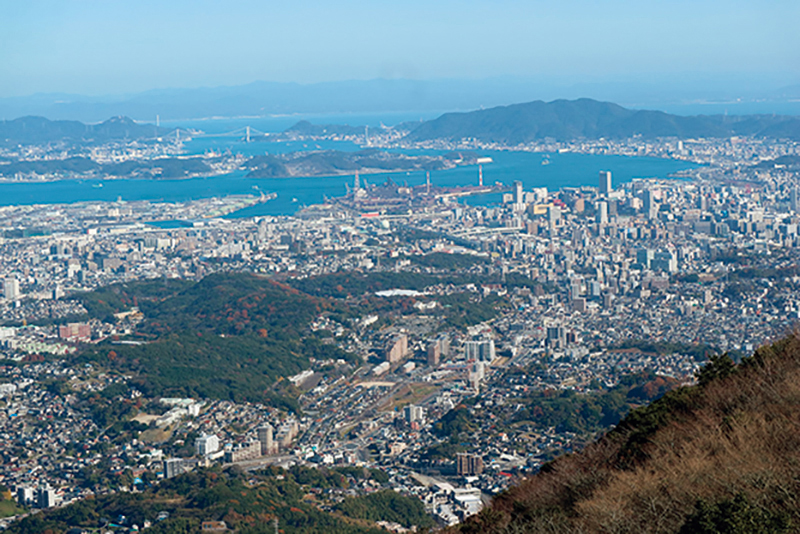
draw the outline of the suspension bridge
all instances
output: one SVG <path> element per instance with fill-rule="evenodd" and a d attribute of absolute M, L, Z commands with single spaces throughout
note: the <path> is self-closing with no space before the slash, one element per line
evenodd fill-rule
<path fill-rule="evenodd" d="M 267 136 L 271 134 L 259 130 L 249 126 L 245 126 L 228 132 L 216 133 L 208 133 L 198 130 L 192 130 L 181 128 L 177 128 L 160 137 L 160 139 L 173 140 L 178 142 L 191 138 L 237 138 L 241 139 L 245 142 L 250 142 L 251 138 Z"/>
<path fill-rule="evenodd" d="M 231 137 L 240 138 L 249 143 L 252 137 L 261 137 L 269 135 L 269 133 L 261 131 L 250 126 L 245 126 L 232 131 L 221 133 L 214 133 L 196 132 L 192 134 L 192 137 L 198 138 L 217 137 Z"/>

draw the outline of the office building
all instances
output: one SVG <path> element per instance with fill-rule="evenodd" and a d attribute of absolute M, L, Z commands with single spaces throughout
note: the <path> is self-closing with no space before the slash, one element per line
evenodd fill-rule
<path fill-rule="evenodd" d="M 650 269 L 653 261 L 655 257 L 655 252 L 650 249 L 638 249 L 636 256 L 636 262 L 644 269 Z"/>
<path fill-rule="evenodd" d="M 599 224 L 608 224 L 608 203 L 603 201 L 602 201 L 597 204 L 596 221 Z"/>
<path fill-rule="evenodd" d="M 600 171 L 599 176 L 599 195 L 607 197 L 612 191 L 612 177 L 610 171 Z"/>
<path fill-rule="evenodd" d="M 650 268 L 654 270 L 674 273 L 678 271 L 678 264 L 677 257 L 674 252 L 667 251 L 665 252 L 658 252 L 654 254 L 650 262 Z"/>

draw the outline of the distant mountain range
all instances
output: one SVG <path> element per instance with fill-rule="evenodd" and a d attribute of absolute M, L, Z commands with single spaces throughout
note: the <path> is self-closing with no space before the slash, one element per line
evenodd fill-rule
<path fill-rule="evenodd" d="M 689 76 L 649 81 L 583 82 L 507 77 L 484 79 L 440 79 L 434 80 L 388 79 L 356 80 L 304 84 L 260 81 L 237 86 L 162 89 L 130 94 L 95 96 L 62 93 L 0 98 L 0 120 L 29 115 L 38 115 L 50 118 L 99 122 L 111 116 L 125 115 L 139 121 L 154 121 L 157 114 L 163 120 L 298 114 L 327 114 L 358 113 L 381 114 L 406 114 L 406 121 L 446 110 L 469 110 L 543 99 L 591 97 L 598 100 L 622 102 L 631 107 L 643 109 L 660 109 L 685 115 L 723 113 L 769 113 L 800 114 L 800 85 L 780 87 L 780 82 L 746 78 L 724 79 L 718 76 L 700 79 Z"/>
<path fill-rule="evenodd" d="M 770 138 L 800 140 L 800 117 L 777 115 L 746 115 L 736 116 L 714 115 L 683 116 L 648 110 L 631 110 L 613 103 L 586 99 L 571 100 L 539 101 L 461 113 L 446 113 L 433 120 L 400 124 L 395 128 L 409 132 L 403 139 L 412 143 L 436 140 L 456 141 L 469 138 L 489 143 L 514 145 L 550 139 L 561 141 L 581 139 L 622 139 L 637 136 L 650 139 L 659 137 L 694 138 L 727 138 L 733 136 L 754 136 Z M 101 143 L 119 139 L 144 139 L 167 135 L 172 130 L 134 121 L 126 117 L 115 117 L 94 125 L 74 121 L 52 120 L 30 116 L 7 121 L 0 121 L 0 145 L 29 144 L 68 140 L 87 143 Z M 288 136 L 319 137 L 334 135 L 361 135 L 366 127 L 337 124 L 316 125 L 306 121 L 301 121 L 282 132 Z"/>
<path fill-rule="evenodd" d="M 560 141 L 603 138 L 616 139 L 640 136 L 647 138 L 667 137 L 688 138 L 705 137 L 720 138 L 751 135 L 756 136 L 800 140 L 800 117 L 773 115 L 715 116 L 679 116 L 656 111 L 626 109 L 616 104 L 588 99 L 573 100 L 537 101 L 463 113 L 447 113 L 434 120 L 424 122 L 410 133 L 405 139 L 414 142 L 438 139 L 453 141 L 471 137 L 480 141 L 514 145 L 542 140 L 549 138 Z"/>
<path fill-rule="evenodd" d="M 42 117 L 28 116 L 12 120 L 0 121 L 0 145 L 29 144 L 37 144 L 65 140 L 88 143 L 102 143 L 114 140 L 150 138 L 167 134 L 170 130 L 152 125 L 137 123 L 127 117 L 114 117 L 99 124 L 90 125 L 77 121 L 70 121 L 64 120 L 52 121 Z"/>

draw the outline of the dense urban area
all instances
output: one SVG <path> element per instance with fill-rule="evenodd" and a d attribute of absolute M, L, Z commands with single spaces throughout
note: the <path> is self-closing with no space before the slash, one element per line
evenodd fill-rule
<path fill-rule="evenodd" d="M 1 348 L 0 377 L 0 526 L 22 533 L 71 525 L 68 511 L 92 502 L 104 507 L 90 531 L 154 531 L 167 523 L 247 531 L 251 492 L 274 504 L 258 521 L 291 533 L 307 517 L 329 514 L 337 528 L 407 531 L 455 524 L 476 513 L 493 497 L 559 454 L 579 448 L 620 421 L 628 411 L 691 381 L 710 355 L 726 352 L 736 360 L 792 329 L 800 313 L 800 150 L 796 142 L 751 137 L 567 142 L 545 141 L 511 146 L 474 140 L 406 142 L 395 130 L 298 133 L 292 138 L 349 140 L 377 147 L 472 151 L 515 150 L 665 157 L 699 164 L 668 180 L 645 179 L 619 184 L 609 172 L 597 168 L 594 187 L 525 190 L 521 182 L 490 188 L 504 193 L 502 204 L 466 205 L 461 198 L 487 192 L 492 162 L 475 158 L 475 182 L 456 189 L 361 184 L 357 172 L 348 194 L 287 216 L 236 217 L 236 212 L 270 197 L 242 196 L 178 202 L 91 202 L 0 207 Z M 105 163 L 180 157 L 180 138 L 173 137 L 150 145 L 133 141 L 76 149 L 50 145 L 4 148 L 0 156 L 40 160 L 61 150 L 61 157 L 89 157 Z M 242 498 L 190 514 L 167 496 L 220 486 Z M 244 163 L 238 156 L 211 154 L 201 173 L 225 173 Z M 149 508 L 119 505 L 121 496 L 158 495 Z M 224 492 L 192 494 L 192 502 L 220 502 Z"/>

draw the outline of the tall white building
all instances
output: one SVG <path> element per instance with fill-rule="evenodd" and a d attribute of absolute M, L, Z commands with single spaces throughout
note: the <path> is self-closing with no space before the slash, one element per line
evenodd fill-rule
<path fill-rule="evenodd" d="M 483 362 L 491 362 L 495 359 L 496 355 L 494 340 L 490 339 L 489 340 L 469 341 L 465 342 L 465 355 L 467 360 L 473 360 Z"/>
<path fill-rule="evenodd" d="M 423 407 L 414 405 L 408 405 L 404 407 L 404 415 L 405 419 L 408 423 L 412 423 L 416 422 L 423 423 L 425 416 L 425 412 Z"/>
<path fill-rule="evenodd" d="M 597 204 L 596 221 L 599 224 L 608 224 L 608 203 L 603 201 Z"/>
<path fill-rule="evenodd" d="M 262 455 L 268 455 L 274 452 L 273 432 L 273 428 L 270 424 L 266 423 L 257 428 L 257 436 L 260 443 Z"/>
<path fill-rule="evenodd" d="M 19 285 L 19 281 L 15 278 L 5 278 L 3 285 L 3 294 L 6 300 L 14 300 L 19 298 L 20 294 Z"/>
<path fill-rule="evenodd" d="M 45 509 L 53 507 L 58 504 L 57 499 L 57 494 L 56 490 L 48 486 L 39 488 L 37 492 L 37 507 L 41 509 Z"/>
<path fill-rule="evenodd" d="M 524 203 L 523 185 L 521 181 L 514 181 L 514 202 L 516 209 L 521 209 L 524 205 L 525 201 Z"/>
<path fill-rule="evenodd" d="M 219 438 L 215 435 L 209 435 L 205 434 L 195 439 L 195 447 L 197 455 L 202 456 L 208 456 L 218 451 L 220 447 Z"/>
<path fill-rule="evenodd" d="M 163 460 L 163 467 L 164 477 L 168 479 L 179 475 L 184 472 L 183 464 L 183 460 L 180 458 L 171 458 Z"/>
<path fill-rule="evenodd" d="M 599 194 L 602 196 L 608 196 L 612 191 L 612 180 L 610 171 L 600 171 L 599 176 Z"/>

